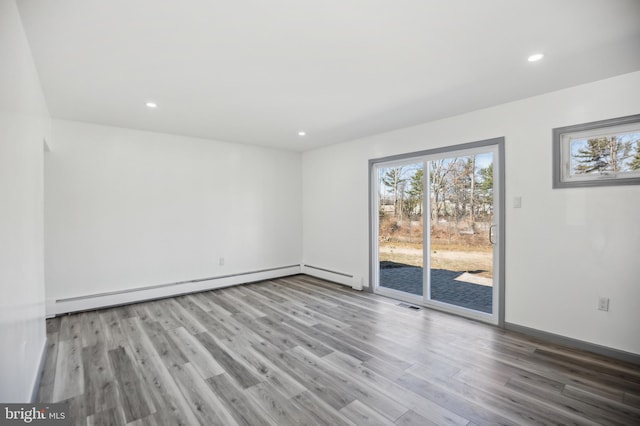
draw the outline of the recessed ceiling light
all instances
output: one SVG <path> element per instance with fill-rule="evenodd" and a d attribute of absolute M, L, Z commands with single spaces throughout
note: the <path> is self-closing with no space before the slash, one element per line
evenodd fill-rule
<path fill-rule="evenodd" d="M 529 56 L 528 59 L 529 62 L 535 62 L 540 60 L 545 56 L 541 53 L 537 53 Z"/>
<path fill-rule="evenodd" d="M 306 132 L 304 131 L 299 131 L 298 134 L 298 136 L 302 136 L 300 137 L 306 136 Z"/>
<path fill-rule="evenodd" d="M 157 108 L 157 103 L 149 101 L 150 102 L 146 102 L 145 105 L 149 108 Z"/>

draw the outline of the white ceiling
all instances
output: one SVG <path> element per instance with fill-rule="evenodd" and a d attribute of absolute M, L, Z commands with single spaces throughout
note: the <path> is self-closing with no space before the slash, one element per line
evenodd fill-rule
<path fill-rule="evenodd" d="M 531 96 L 640 69 L 640 0 L 238 0 L 232 1 L 210 0 L 19 0 L 18 4 L 52 117 L 222 140 L 300 150 L 344 141 Z M 546 54 L 541 62 L 528 63 L 526 57 L 535 51 Z M 152 111 L 143 105 L 151 99 L 160 106 Z M 308 136 L 301 138 L 296 133 L 303 128 Z"/>

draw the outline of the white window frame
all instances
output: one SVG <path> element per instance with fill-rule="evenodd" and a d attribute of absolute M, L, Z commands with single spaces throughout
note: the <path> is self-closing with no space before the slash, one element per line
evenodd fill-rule
<path fill-rule="evenodd" d="M 573 141 L 591 138 L 611 136 L 630 133 L 640 133 L 640 114 L 631 116 L 562 127 L 553 129 L 553 188 L 604 186 L 623 185 L 640 185 L 640 171 L 632 171 L 609 173 L 571 174 L 571 145 Z"/>

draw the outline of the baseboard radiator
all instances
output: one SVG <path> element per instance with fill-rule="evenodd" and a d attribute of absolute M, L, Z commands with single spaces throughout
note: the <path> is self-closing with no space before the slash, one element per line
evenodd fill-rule
<path fill-rule="evenodd" d="M 305 264 L 301 264 L 301 273 L 323 279 L 345 285 L 349 286 L 357 290 L 362 290 L 363 286 L 363 278 L 358 275 L 354 275 L 321 267 Z"/>
<path fill-rule="evenodd" d="M 52 300 L 47 300 L 46 313 L 47 318 L 63 314 L 129 304 L 139 302 L 222 288 L 242 284 L 293 275 L 302 273 L 300 264 L 277 267 L 206 278 L 201 278 L 177 282 L 120 290 L 121 291 L 106 292 Z"/>

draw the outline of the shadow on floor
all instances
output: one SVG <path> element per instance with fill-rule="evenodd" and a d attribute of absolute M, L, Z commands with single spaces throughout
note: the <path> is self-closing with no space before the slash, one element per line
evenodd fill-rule
<path fill-rule="evenodd" d="M 492 298 L 493 288 L 491 287 L 455 280 L 464 273 L 441 269 L 431 269 L 431 299 L 442 302 L 486 313 L 492 313 Z M 423 268 L 389 261 L 380 261 L 380 286 L 421 296 L 423 295 Z"/>

